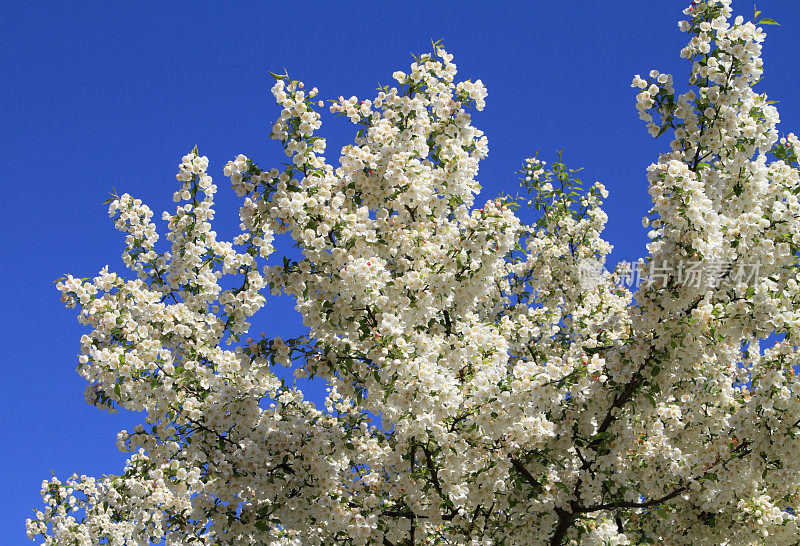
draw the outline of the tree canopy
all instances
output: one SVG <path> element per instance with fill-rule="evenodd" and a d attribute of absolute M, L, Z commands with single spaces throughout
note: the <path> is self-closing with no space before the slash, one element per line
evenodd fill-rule
<path fill-rule="evenodd" d="M 652 136 L 670 138 L 669 147 L 646 171 L 653 204 L 643 223 L 651 226 L 648 258 L 631 270 L 603 271 L 611 245 L 602 238 L 604 184 L 585 185 L 562 160 L 525 159 L 520 173 L 522 194 L 476 204 L 478 164 L 488 151 L 486 136 L 472 124 L 469 109 L 482 110 L 487 93 L 482 81 L 457 81 L 453 57 L 437 44 L 369 100 L 339 98 L 329 102 L 330 113 L 346 117 L 358 127 L 353 143 L 342 148 L 337 167 L 325 161 L 318 90 L 276 73 L 272 92 L 281 111 L 270 135 L 282 145 L 290 162 L 273 169 L 240 154 L 223 169 L 240 201 L 241 234 L 226 242 L 213 229 L 215 185 L 196 147 L 178 165 L 175 213 L 164 212 L 168 244 L 161 248 L 151 208 L 128 194 L 112 197 L 108 211 L 125 238 L 124 262 L 131 276 L 103 270 L 94 278 L 60 278 L 58 288 L 86 328 L 77 371 L 87 380 L 86 401 L 103 409 L 145 411 L 145 423 L 118 435 L 118 446 L 131 455 L 120 475 L 46 480 L 41 488 L 45 507 L 27 522 L 28 536 L 59 544 L 497 544 L 798 544 L 800 401 L 798 397 L 798 252 L 800 248 L 800 142 L 794 134 L 778 135 L 778 109 L 754 87 L 763 74 L 760 53 L 769 19 L 733 17 L 729 0 L 706 0 L 684 9 L 689 89 L 676 92 L 672 76 L 655 71 L 633 78 L 637 109 Z M 252 337 L 250 319 L 278 292 L 293 296 L 308 332 L 298 338 Z M 331 385 L 322 409 L 304 398 L 301 390 L 274 374 L 274 366 L 290 366 L 297 377 L 314 377 Z M 291 237 L 298 255 L 278 256 L 275 237 Z M 534 221 L 522 221 L 520 207 L 534 210 Z M 629 287 L 619 279 L 633 274 L 641 281 Z"/>

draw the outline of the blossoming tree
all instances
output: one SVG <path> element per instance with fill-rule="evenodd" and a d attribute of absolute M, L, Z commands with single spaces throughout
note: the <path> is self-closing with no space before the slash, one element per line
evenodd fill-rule
<path fill-rule="evenodd" d="M 581 263 L 601 263 L 612 247 L 602 239 L 604 186 L 598 182 L 585 191 L 565 164 L 528 159 L 523 170 L 524 200 L 496 199 L 476 208 L 478 162 L 487 154 L 487 137 L 472 125 L 466 107 L 482 109 L 487 92 L 480 81 L 455 83 L 453 57 L 437 46 L 371 100 L 336 99 L 329 108 L 360 126 L 354 143 L 342 148 L 339 168 L 325 162 L 317 90 L 278 75 L 272 91 L 282 111 L 271 132 L 291 160 L 283 170 L 264 167 L 241 155 L 223 168 L 242 201 L 240 235 L 223 242 L 212 229 L 215 186 L 197 149 L 185 156 L 179 167 L 175 214 L 164 213 L 171 248 L 160 250 L 150 208 L 127 194 L 113 198 L 108 211 L 126 237 L 125 263 L 139 278 L 129 279 L 103 269 L 94 279 L 63 278 L 57 286 L 90 331 L 82 337 L 78 371 L 88 382 L 86 401 L 103 408 L 146 412 L 145 424 L 118 435 L 119 448 L 132 454 L 120 475 L 45 480 L 42 490 L 45 507 L 27 522 L 28 536 L 59 544 L 433 544 L 791 544 L 800 540 L 798 523 L 800 392 L 794 367 L 800 362 L 797 253 L 800 249 L 800 141 L 792 134 L 779 139 L 776 108 L 752 87 L 760 79 L 762 28 L 731 14 L 730 0 L 693 3 L 679 27 L 691 38 L 681 53 L 691 63 L 690 90 L 676 95 L 671 76 L 655 72 L 634 79 L 638 110 L 653 136 L 672 136 L 671 149 L 647 170 L 652 206 L 648 266 L 660 270 L 632 292 L 609 276 L 584 277 Z M 248 339 L 249 319 L 278 291 L 293 296 L 309 333 L 294 339 Z M 295 375 L 323 379 L 331 386 L 321 409 L 271 371 L 275 365 L 293 366 Z M 729 264 L 715 278 L 692 284 L 680 277 L 679 265 L 692 260 L 703 268 Z M 301 251 L 295 259 L 275 260 L 274 236 L 289 234 Z M 529 226 L 514 213 L 520 203 L 539 211 Z M 782 339 L 764 351 L 758 345 L 775 332 Z M 757 275 L 740 275 L 744 264 L 759 264 Z"/>

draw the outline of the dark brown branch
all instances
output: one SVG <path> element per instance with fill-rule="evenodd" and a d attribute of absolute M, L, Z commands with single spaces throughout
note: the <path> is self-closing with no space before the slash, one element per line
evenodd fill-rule
<path fill-rule="evenodd" d="M 701 475 L 691 479 L 684 485 L 661 497 L 643 502 L 629 502 L 625 501 L 608 503 L 584 507 L 578 507 L 577 512 L 582 513 L 587 513 L 602 510 L 609 510 L 621 508 L 647 508 L 661 504 L 670 500 L 689 490 L 691 483 L 701 480 L 718 465 L 715 463 L 705 470 Z M 722 463 L 722 467 L 726 465 L 730 462 L 748 455 L 751 451 L 748 447 L 751 442 L 744 442 L 731 451 L 737 454 Z"/>
<path fill-rule="evenodd" d="M 646 508 L 666 502 L 680 495 L 689 489 L 689 485 L 687 484 L 675 490 L 670 493 L 659 498 L 644 502 L 629 502 L 625 501 L 602 504 L 584 507 L 579 507 L 578 512 L 581 513 L 588 513 L 601 510 L 608 510 L 622 508 Z"/>
<path fill-rule="evenodd" d="M 430 451 L 423 445 L 420 446 L 425 456 L 426 465 L 431 477 L 431 481 L 437 493 L 444 502 L 449 510 L 450 514 L 454 516 L 456 513 L 448 496 L 445 495 L 443 491 L 438 477 L 438 473 Z"/>
<path fill-rule="evenodd" d="M 561 508 L 556 508 L 555 510 L 558 516 L 558 521 L 555 529 L 550 541 L 550 546 L 562 546 L 567 532 L 574 518 L 573 514 Z"/>
<path fill-rule="evenodd" d="M 453 335 L 452 334 L 452 326 L 449 314 L 447 310 L 444 310 L 443 312 L 445 323 L 445 327 L 447 336 Z"/>
<path fill-rule="evenodd" d="M 520 460 L 515 457 L 510 456 L 510 460 L 512 465 L 517 472 L 533 487 L 536 492 L 540 492 L 542 488 L 541 484 L 537 481 L 535 477 L 531 474 Z"/>

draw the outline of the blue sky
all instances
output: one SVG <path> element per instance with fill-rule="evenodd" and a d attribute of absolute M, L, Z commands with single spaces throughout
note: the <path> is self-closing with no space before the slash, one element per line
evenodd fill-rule
<path fill-rule="evenodd" d="M 669 144 L 651 139 L 637 117 L 631 78 L 655 68 L 675 74 L 678 88 L 686 81 L 687 65 L 677 55 L 686 38 L 676 29 L 684 1 L 401 2 L 274 3 L 270 2 L 70 3 L 6 2 L 0 26 L 0 61 L 5 76 L 0 84 L 2 201 L 2 322 L 7 339 L 2 358 L 5 375 L 0 396 L 4 432 L 0 437 L 4 490 L 0 529 L 3 544 L 24 544 L 24 520 L 39 503 L 39 485 L 53 470 L 62 478 L 74 472 L 96 475 L 120 471 L 125 457 L 115 447 L 115 433 L 136 423 L 137 415 L 106 415 L 83 402 L 83 380 L 74 372 L 82 329 L 60 302 L 52 281 L 65 273 L 90 277 L 106 264 L 121 272 L 122 238 L 112 227 L 103 204 L 112 188 L 141 197 L 156 213 L 171 208 L 177 163 L 195 144 L 211 161 L 210 171 L 219 184 L 219 233 L 232 233 L 238 203 L 222 176 L 222 165 L 242 152 L 265 168 L 284 161 L 279 144 L 266 138 L 276 112 L 266 71 L 283 71 L 320 89 L 321 97 L 370 96 L 378 84 L 390 83 L 392 71 L 408 68 L 412 53 L 428 52 L 431 40 L 442 40 L 459 65 L 461 78 L 482 79 L 489 91 L 486 110 L 474 118 L 490 139 L 490 154 L 481 166 L 482 201 L 501 192 L 514 193 L 521 160 L 537 151 L 549 163 L 562 146 L 567 164 L 584 168 L 584 181 L 600 180 L 609 188 L 607 238 L 616 246 L 610 262 L 643 257 L 647 231 L 640 225 L 649 205 L 644 171 Z M 800 131 L 800 108 L 794 99 L 800 78 L 795 69 L 800 47 L 800 3 L 760 0 L 759 9 L 783 25 L 770 28 L 765 48 L 765 77 L 759 88 L 779 102 L 782 132 Z M 288 335 L 300 325 L 288 301 L 278 301 L 264 309 L 260 325 L 271 335 Z M 331 118 L 320 133 L 329 137 L 328 160 L 354 133 L 345 120 Z M 752 3 L 734 1 L 736 13 L 752 15 Z"/>

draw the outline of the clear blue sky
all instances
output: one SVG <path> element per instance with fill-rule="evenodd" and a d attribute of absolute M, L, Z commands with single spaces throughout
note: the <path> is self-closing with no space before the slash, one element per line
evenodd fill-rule
<path fill-rule="evenodd" d="M 82 329 L 60 302 L 52 280 L 66 273 L 90 277 L 106 264 L 121 272 L 122 238 L 113 228 L 102 205 L 112 187 L 144 199 L 157 213 L 170 207 L 177 163 L 195 144 L 211 161 L 211 173 L 220 185 L 219 214 L 222 234 L 232 234 L 237 202 L 222 176 L 222 166 L 240 152 L 266 167 L 284 161 L 278 144 L 265 138 L 275 114 L 266 70 L 283 71 L 320 88 L 322 97 L 369 96 L 378 83 L 389 83 L 392 71 L 407 68 L 411 53 L 428 52 L 431 39 L 443 39 L 465 78 L 481 78 L 489 90 L 486 110 L 475 117 L 490 139 L 490 154 L 479 172 L 485 198 L 516 190 L 515 172 L 536 149 L 548 163 L 563 145 L 568 164 L 585 167 L 585 181 L 602 180 L 609 189 L 607 238 L 616 246 L 611 262 L 643 256 L 646 237 L 640 222 L 649 204 L 643 171 L 669 143 L 652 140 L 636 116 L 631 78 L 655 68 L 675 74 L 679 85 L 686 80 L 687 66 L 677 55 L 686 38 L 676 29 L 684 1 L 592 1 L 528 2 L 338 2 L 334 3 L 210 2 L 141 3 L 137 2 L 4 3 L 0 25 L 2 202 L 2 321 L 6 342 L 1 355 L 5 377 L 0 395 L 3 506 L 0 510 L 0 543 L 24 545 L 24 520 L 39 503 L 39 485 L 53 470 L 62 478 L 74 472 L 96 475 L 121 471 L 124 458 L 115 448 L 116 431 L 134 426 L 136 415 L 106 415 L 83 402 L 83 380 L 74 372 Z M 797 61 L 800 50 L 800 2 L 760 0 L 759 9 L 783 25 L 770 28 L 765 48 L 765 77 L 759 88 L 780 102 L 782 131 L 800 131 Z M 287 302 L 278 302 L 264 310 L 260 325 L 270 335 L 290 333 L 300 325 Z M 348 123 L 336 118 L 322 132 L 330 136 L 329 161 L 352 132 Z M 736 13 L 752 15 L 752 2 L 734 1 Z"/>

